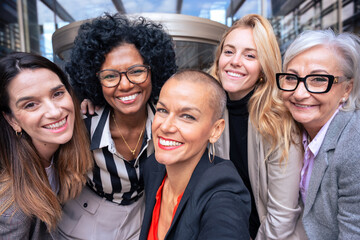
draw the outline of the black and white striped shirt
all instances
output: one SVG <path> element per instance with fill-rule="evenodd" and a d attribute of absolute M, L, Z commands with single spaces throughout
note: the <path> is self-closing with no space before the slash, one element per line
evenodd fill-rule
<path fill-rule="evenodd" d="M 121 205 L 129 205 L 134 202 L 142 196 L 144 191 L 143 172 L 143 166 L 142 162 L 150 155 L 154 152 L 154 148 L 151 136 L 151 126 L 154 116 L 154 111 L 149 104 L 147 108 L 148 114 L 144 137 L 140 153 L 137 158 L 131 161 L 127 161 L 117 151 L 110 132 L 109 123 L 111 108 L 107 106 L 97 111 L 95 115 L 87 117 L 84 120 L 91 138 L 91 148 L 95 162 L 93 171 L 88 173 L 88 185 L 100 196 L 108 200 Z"/>

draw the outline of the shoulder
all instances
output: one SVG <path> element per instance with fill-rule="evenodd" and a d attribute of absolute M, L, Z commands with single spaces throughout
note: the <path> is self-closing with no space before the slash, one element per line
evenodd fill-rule
<path fill-rule="evenodd" d="M 1 214 L 0 219 L 0 235 L 5 238 L 14 239 L 21 239 L 29 237 L 29 235 L 33 219 L 30 217 L 26 215 L 13 203 Z M 3 203 L 8 199 L 4 199 L 4 197 L 1 197 L 1 203 Z"/>
<path fill-rule="evenodd" d="M 347 154 L 352 153 L 350 152 L 355 152 L 360 154 L 360 148 L 359 144 L 360 140 L 360 110 L 350 112 L 339 112 L 337 117 L 336 115 L 333 122 L 329 127 L 329 133 L 325 137 L 333 138 L 334 142 L 338 141 L 335 148 L 340 149 L 344 149 L 342 150 L 348 149 Z M 330 133 L 335 132 L 335 135 Z"/>
<path fill-rule="evenodd" d="M 350 115 L 350 118 L 348 123 L 346 127 L 345 126 L 345 131 L 350 133 L 351 132 L 354 134 L 352 135 L 359 137 L 360 135 L 360 130 L 359 126 L 360 122 L 360 110 L 355 110 L 357 111 L 345 113 L 346 115 Z"/>
<path fill-rule="evenodd" d="M 203 172 L 201 177 L 198 182 L 195 192 L 204 192 L 206 191 L 214 193 L 220 191 L 227 191 L 236 194 L 242 193 L 247 191 L 245 186 L 233 163 L 229 160 L 225 160 L 216 156 L 213 162 L 210 167 Z"/>

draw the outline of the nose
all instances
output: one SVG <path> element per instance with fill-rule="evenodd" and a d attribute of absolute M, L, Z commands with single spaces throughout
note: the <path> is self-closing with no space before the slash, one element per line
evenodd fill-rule
<path fill-rule="evenodd" d="M 296 99 L 300 99 L 309 97 L 310 96 L 310 92 L 308 92 L 306 88 L 304 83 L 302 82 L 301 81 L 295 90 L 293 94 L 293 95 Z"/>
<path fill-rule="evenodd" d="M 127 91 L 133 88 L 134 86 L 134 84 L 130 82 L 125 74 L 126 73 L 121 73 L 120 76 L 120 83 L 119 83 L 117 88 L 118 90 Z"/>
<path fill-rule="evenodd" d="M 164 132 L 169 132 L 167 133 L 175 132 L 177 128 L 176 127 L 176 122 L 174 118 L 175 117 L 170 114 L 165 118 L 163 118 L 163 122 L 161 124 L 160 129 Z"/>
<path fill-rule="evenodd" d="M 241 55 L 235 54 L 231 59 L 231 65 L 236 66 L 241 66 L 242 64 L 242 62 Z"/>
<path fill-rule="evenodd" d="M 45 116 L 48 118 L 59 119 L 57 118 L 61 117 L 62 111 L 61 107 L 53 101 L 50 100 L 45 103 Z"/>

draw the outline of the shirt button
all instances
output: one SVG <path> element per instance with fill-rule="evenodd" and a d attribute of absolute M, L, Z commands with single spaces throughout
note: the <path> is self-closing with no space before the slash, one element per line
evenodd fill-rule
<path fill-rule="evenodd" d="M 84 203 L 83 206 L 85 208 L 87 208 L 88 204 L 86 203 Z"/>

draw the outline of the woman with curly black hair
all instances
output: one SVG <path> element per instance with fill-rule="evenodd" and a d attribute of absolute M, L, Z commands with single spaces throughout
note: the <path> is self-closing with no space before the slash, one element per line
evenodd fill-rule
<path fill-rule="evenodd" d="M 94 115 L 85 118 L 91 140 L 91 149 L 93 153 L 95 164 L 93 171 L 88 173 L 88 182 L 80 197 L 66 204 L 63 209 L 63 218 L 59 226 L 62 237 L 66 239 L 134 239 L 138 238 L 144 211 L 144 198 L 143 165 L 148 156 L 155 151 L 151 137 L 151 126 L 154 115 L 153 106 L 165 81 L 177 70 L 172 40 L 162 27 L 141 17 L 132 21 L 120 14 L 111 15 L 106 14 L 82 25 L 75 40 L 70 62 L 65 67 L 70 77 L 76 93 L 81 100 L 87 99 L 100 108 L 96 110 Z"/>

